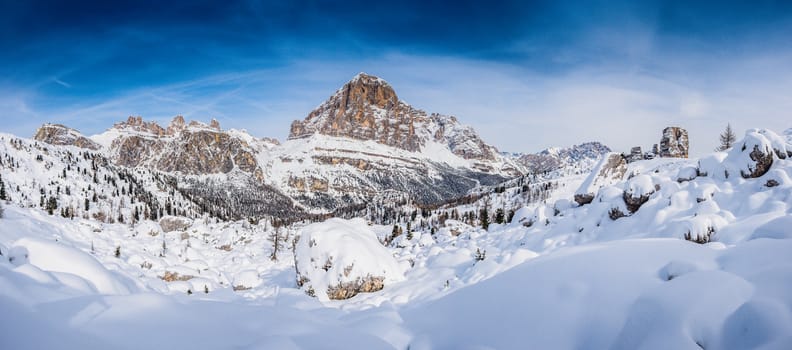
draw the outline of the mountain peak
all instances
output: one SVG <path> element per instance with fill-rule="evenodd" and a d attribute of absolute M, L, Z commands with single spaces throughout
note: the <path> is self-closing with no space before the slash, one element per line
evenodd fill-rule
<path fill-rule="evenodd" d="M 309 114 L 303 121 L 293 121 L 290 132 L 289 139 L 303 138 L 316 134 L 320 134 L 364 140 L 374 140 L 381 143 L 413 151 L 419 149 L 419 141 L 416 137 L 412 125 L 417 117 L 426 115 L 399 101 L 393 88 L 384 80 L 378 77 L 364 73 L 359 73 L 339 89 L 326 101 Z"/>
<path fill-rule="evenodd" d="M 348 82 L 336 93 L 341 99 L 345 108 L 356 107 L 353 105 L 372 105 L 381 108 L 389 109 L 398 104 L 399 100 L 393 88 L 384 79 L 361 72 L 354 77 Z"/>
<path fill-rule="evenodd" d="M 364 82 L 370 84 L 389 85 L 388 82 L 381 78 L 374 75 L 368 74 L 364 72 L 360 72 L 351 79 L 348 83 Z"/>

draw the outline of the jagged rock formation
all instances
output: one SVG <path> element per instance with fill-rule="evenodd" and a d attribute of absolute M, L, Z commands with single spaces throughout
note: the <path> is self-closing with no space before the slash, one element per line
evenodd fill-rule
<path fill-rule="evenodd" d="M 391 86 L 381 78 L 361 73 L 347 83 L 326 101 L 309 114 L 303 121 L 293 121 L 288 139 L 304 138 L 316 134 L 362 140 L 369 140 L 392 147 L 414 152 L 421 151 L 428 141 L 432 140 L 448 146 L 453 153 L 465 159 L 472 159 L 492 161 L 496 160 L 497 149 L 483 142 L 472 128 L 460 125 L 455 117 L 436 114 L 427 115 L 425 111 L 414 108 L 400 100 Z"/>
<path fill-rule="evenodd" d="M 155 122 L 146 122 L 140 117 L 130 117 L 126 122 L 116 123 L 112 131 L 114 137 L 109 148 L 112 160 L 117 164 L 129 167 L 144 166 L 166 172 L 176 172 L 189 175 L 226 174 L 237 169 L 263 180 L 263 172 L 258 165 L 255 158 L 255 151 L 245 138 L 220 129 L 219 123 L 215 120 L 209 125 L 193 121 L 187 126 L 182 116 L 176 116 L 165 129 Z"/>
<path fill-rule="evenodd" d="M 632 162 L 642 160 L 644 159 L 644 155 L 640 146 L 635 146 L 637 147 L 632 147 L 630 153 L 627 157 L 627 162 Z"/>
<path fill-rule="evenodd" d="M 663 135 L 660 142 L 659 151 L 659 156 L 664 157 L 684 158 L 688 158 L 689 145 L 688 134 L 685 129 L 678 127 L 668 127 L 663 130 Z"/>
<path fill-rule="evenodd" d="M 73 146 L 93 150 L 97 150 L 102 146 L 84 136 L 76 130 L 59 124 L 45 124 L 39 128 L 34 136 L 35 140 L 55 145 L 60 145 Z"/>
<path fill-rule="evenodd" d="M 524 166 L 501 155 L 496 148 L 485 143 L 471 127 L 460 124 L 455 117 L 438 114 L 428 114 L 401 101 L 390 84 L 379 78 L 362 73 L 352 79 L 304 119 L 293 123 L 282 153 L 275 156 L 271 172 L 281 177 L 275 180 L 288 194 L 311 207 L 335 208 L 345 204 L 363 205 L 386 192 L 400 193 L 420 203 L 432 204 L 463 196 L 471 189 L 480 184 L 493 184 L 526 172 Z"/>
<path fill-rule="evenodd" d="M 526 167 L 532 173 L 539 173 L 551 171 L 567 166 L 585 162 L 593 164 L 597 159 L 611 151 L 609 147 L 598 142 L 587 142 L 567 148 L 550 148 L 534 154 L 526 154 L 518 155 L 518 162 Z"/>
<path fill-rule="evenodd" d="M 419 110 L 400 100 L 392 87 L 382 79 L 361 73 L 347 83 L 303 120 L 292 123 L 288 140 L 280 145 L 276 140 L 255 138 L 243 131 L 221 129 L 219 122 L 212 120 L 209 125 L 177 116 L 166 126 L 138 117 L 130 117 L 101 134 L 86 138 L 73 131 L 44 126 L 36 139 L 55 144 L 77 144 L 96 149 L 115 166 L 156 171 L 171 177 L 174 188 L 200 208 L 219 217 L 257 217 L 275 213 L 290 217 L 303 210 L 320 213 L 365 211 L 369 203 L 394 203 L 409 200 L 422 204 L 437 204 L 466 196 L 473 188 L 497 184 L 532 171 L 537 172 L 583 161 L 590 162 L 609 148 L 597 143 L 588 143 L 568 149 L 552 149 L 523 160 L 502 155 L 496 148 L 484 142 L 471 127 L 463 125 L 454 117 Z"/>

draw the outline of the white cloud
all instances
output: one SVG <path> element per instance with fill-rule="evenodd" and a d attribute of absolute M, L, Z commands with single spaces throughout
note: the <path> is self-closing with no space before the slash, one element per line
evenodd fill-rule
<path fill-rule="evenodd" d="M 792 109 L 792 72 L 786 71 L 788 54 L 745 59 L 714 61 L 707 70 L 699 72 L 683 69 L 698 66 L 702 63 L 671 62 L 654 70 L 621 67 L 618 62 L 604 66 L 585 66 L 559 73 L 548 74 L 509 64 L 451 58 L 390 53 L 377 58 L 335 61 L 296 61 L 282 68 L 217 75 L 180 83 L 138 90 L 100 101 L 76 101 L 67 105 L 31 104 L 42 99 L 33 92 L 6 94 L 0 103 L 8 115 L 15 115 L 10 132 L 28 136 L 41 122 L 52 121 L 66 123 L 89 133 L 99 132 L 129 115 L 141 115 L 150 119 L 166 122 L 176 114 L 199 120 L 218 118 L 224 127 L 245 128 L 257 136 L 285 137 L 292 119 L 301 119 L 356 73 L 362 71 L 381 76 L 392 84 L 401 98 L 426 111 L 455 115 L 464 123 L 474 126 L 486 140 L 503 150 L 528 152 L 593 140 L 601 141 L 622 152 L 635 145 L 649 147 L 659 141 L 662 128 L 673 125 L 685 127 L 690 132 L 692 153 L 698 155 L 708 152 L 716 146 L 718 134 L 728 122 L 737 130 L 760 127 L 782 130 L 792 125 L 789 113 Z"/>

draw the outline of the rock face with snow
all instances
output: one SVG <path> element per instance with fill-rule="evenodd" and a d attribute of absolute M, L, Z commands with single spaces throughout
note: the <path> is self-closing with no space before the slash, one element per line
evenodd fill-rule
<path fill-rule="evenodd" d="M 420 203 L 438 203 L 462 196 L 479 184 L 491 185 L 526 172 L 525 167 L 502 155 L 492 146 L 485 143 L 471 127 L 463 125 L 453 116 L 426 113 L 400 100 L 391 85 L 380 78 L 361 73 L 348 82 L 304 119 L 293 123 L 288 140 L 273 154 L 270 171 L 274 185 L 309 207 L 339 208 L 345 205 L 360 205 L 385 198 L 411 198 Z"/>
<path fill-rule="evenodd" d="M 117 123 L 110 132 L 114 137 L 108 150 L 114 163 L 129 167 L 145 166 L 166 172 L 177 172 L 190 175 L 228 173 L 235 169 L 262 178 L 262 172 L 255 159 L 255 149 L 247 142 L 253 139 L 222 131 L 215 120 L 211 126 L 194 121 L 186 126 L 183 117 L 177 116 L 165 129 L 154 122 L 144 122 L 141 117 L 131 117 L 125 122 Z"/>
<path fill-rule="evenodd" d="M 748 129 L 743 139 L 737 141 L 727 153 L 721 152 L 699 159 L 697 171 L 699 175 L 713 177 L 719 179 L 726 179 L 733 178 L 738 175 L 746 179 L 760 178 L 771 172 L 774 164 L 780 160 L 784 160 L 792 156 L 792 148 L 785 138 L 767 129 Z M 773 186 L 779 176 L 772 176 L 768 180 L 768 185 Z"/>
<path fill-rule="evenodd" d="M 649 200 L 649 198 L 659 187 L 656 188 L 653 184 L 652 179 L 649 175 L 642 174 L 634 177 L 628 181 L 627 186 L 623 194 L 623 199 L 627 208 L 631 214 L 639 210 L 641 206 Z"/>
<path fill-rule="evenodd" d="M 101 146 L 95 142 L 84 136 L 76 130 L 67 127 L 59 124 L 45 124 L 39 128 L 34 136 L 35 140 L 55 145 L 60 145 L 73 146 L 93 150 L 98 150 Z"/>
<path fill-rule="evenodd" d="M 436 204 L 464 196 L 473 188 L 480 185 L 492 185 L 528 172 L 526 167 L 513 159 L 501 155 L 496 148 L 484 142 L 471 127 L 463 125 L 453 116 L 426 113 L 400 100 L 391 86 L 382 79 L 361 73 L 347 83 L 303 120 L 293 122 L 288 139 L 283 145 L 274 140 L 255 138 L 243 131 L 222 129 L 216 119 L 207 124 L 176 117 L 166 127 L 139 117 L 131 117 L 92 139 L 73 137 L 67 140 L 63 135 L 80 135 L 65 129 L 42 128 L 40 140 L 56 144 L 93 144 L 113 165 L 163 172 L 175 177 L 179 185 L 186 184 L 212 194 L 204 200 L 210 202 L 219 195 L 227 202 L 240 202 L 234 196 L 244 188 L 258 187 L 277 203 L 268 202 L 257 205 L 290 209 L 295 205 L 312 211 L 331 212 L 351 207 L 360 208 L 373 201 L 401 201 L 407 198 L 423 204 Z M 221 188 L 218 183 L 233 185 L 231 189 Z M 212 185 L 207 178 L 213 177 L 219 182 Z"/>
<path fill-rule="evenodd" d="M 659 151 L 659 156 L 663 157 L 684 158 L 688 158 L 689 145 L 688 134 L 685 129 L 678 127 L 668 127 L 663 130 L 663 135 L 660 142 Z"/>
<path fill-rule="evenodd" d="M 617 153 L 608 153 L 601 158 L 599 162 L 594 168 L 575 193 L 574 200 L 580 205 L 588 204 L 593 200 L 599 188 L 611 185 L 622 180 L 627 170 L 627 164 L 623 156 Z"/>
<path fill-rule="evenodd" d="M 564 166 L 579 164 L 583 162 L 592 164 L 603 155 L 612 151 L 609 147 L 599 142 L 588 142 L 566 148 L 550 148 L 534 154 L 523 154 L 518 157 L 518 162 L 525 166 L 531 173 L 538 173 L 556 170 Z"/>
<path fill-rule="evenodd" d="M 379 291 L 387 284 L 403 280 L 404 271 L 388 250 L 378 240 L 375 233 L 371 231 L 363 219 L 346 220 L 340 219 L 331 219 L 324 222 L 310 225 L 302 230 L 295 251 L 295 265 L 297 276 L 297 284 L 307 293 L 322 300 L 337 300 L 351 298 L 358 294 Z"/>
<path fill-rule="evenodd" d="M 465 159 L 472 159 L 494 161 L 498 152 L 495 148 L 483 142 L 472 128 L 460 125 L 454 117 L 427 113 L 399 100 L 393 88 L 383 79 L 364 73 L 360 73 L 347 83 L 326 101 L 313 111 L 303 121 L 293 121 L 288 139 L 304 138 L 316 134 L 362 140 L 369 140 L 392 147 L 414 152 L 421 151 L 430 140 L 447 145 L 453 153 Z"/>
<path fill-rule="evenodd" d="M 757 178 L 766 174 L 772 166 L 775 160 L 782 159 L 786 159 L 791 154 L 788 149 L 786 140 L 782 137 L 767 129 L 752 129 L 747 131 L 744 138 L 736 143 L 729 153 L 723 163 L 726 167 L 726 172 L 730 171 L 737 172 L 744 178 Z"/>

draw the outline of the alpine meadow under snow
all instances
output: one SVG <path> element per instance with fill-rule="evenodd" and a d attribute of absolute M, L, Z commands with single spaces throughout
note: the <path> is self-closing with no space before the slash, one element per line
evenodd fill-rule
<path fill-rule="evenodd" d="M 218 123 L 186 122 L 179 116 L 167 127 L 132 117 L 101 134 L 87 137 L 63 125 L 44 124 L 33 139 L 0 133 L 0 348 L 10 349 L 606 349 L 792 349 L 792 128 L 780 134 L 768 129 L 748 129 L 729 149 L 688 160 L 686 136 L 660 144 L 685 149 L 683 154 L 628 158 L 595 141 L 526 155 L 501 153 L 454 117 L 421 111 L 400 100 L 385 80 L 360 73 L 302 121 L 294 122 L 288 141 L 256 138 L 241 130 L 222 130 Z"/>

